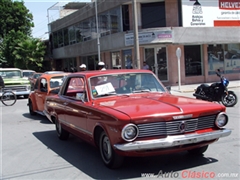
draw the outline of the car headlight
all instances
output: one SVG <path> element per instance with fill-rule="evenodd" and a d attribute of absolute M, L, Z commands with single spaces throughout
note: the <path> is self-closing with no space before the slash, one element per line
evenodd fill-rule
<path fill-rule="evenodd" d="M 127 124 L 122 130 L 122 138 L 127 141 L 132 141 L 137 138 L 139 132 L 137 126 L 133 124 Z"/>
<path fill-rule="evenodd" d="M 222 112 L 218 114 L 215 120 L 215 124 L 218 128 L 222 128 L 224 126 L 228 123 L 228 115 L 227 117 L 226 113 Z"/>

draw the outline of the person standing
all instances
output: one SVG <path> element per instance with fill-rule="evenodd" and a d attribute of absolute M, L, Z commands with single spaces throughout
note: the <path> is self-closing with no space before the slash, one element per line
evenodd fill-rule
<path fill-rule="evenodd" d="M 86 71 L 86 65 L 84 64 L 82 64 L 78 67 L 80 67 L 80 71 Z"/>
<path fill-rule="evenodd" d="M 105 63 L 103 62 L 99 62 L 98 65 L 98 70 L 106 70 L 105 65 Z"/>
<path fill-rule="evenodd" d="M 143 68 L 141 69 L 149 70 L 149 66 L 146 62 L 145 60 L 143 63 Z"/>

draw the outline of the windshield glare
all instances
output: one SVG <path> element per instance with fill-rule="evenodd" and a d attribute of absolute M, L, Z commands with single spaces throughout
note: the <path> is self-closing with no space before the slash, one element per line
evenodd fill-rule
<path fill-rule="evenodd" d="M 17 78 L 21 77 L 21 73 L 22 75 L 21 71 L 15 70 L 11 70 L 13 71 L 0 71 L 0 75 L 1 75 L 3 79 L 10 78 Z"/>
<path fill-rule="evenodd" d="M 64 78 L 64 76 L 59 76 L 57 77 L 52 77 L 50 80 L 50 88 L 56 88 L 61 86 L 63 82 Z"/>
<path fill-rule="evenodd" d="M 153 74 L 149 73 L 132 73 L 130 74 L 122 74 L 104 75 L 90 78 L 90 84 L 92 95 L 94 98 L 101 97 L 108 95 L 129 94 L 133 93 L 160 92 L 165 92 L 164 88 L 159 82 Z"/>

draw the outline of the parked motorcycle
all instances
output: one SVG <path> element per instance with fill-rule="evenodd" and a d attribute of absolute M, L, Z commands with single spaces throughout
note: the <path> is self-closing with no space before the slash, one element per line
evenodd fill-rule
<path fill-rule="evenodd" d="M 192 95 L 196 97 L 196 99 L 200 99 L 208 101 L 218 101 L 216 102 L 221 103 L 225 106 L 228 107 L 232 107 L 236 104 L 238 100 L 236 94 L 232 91 L 228 91 L 227 87 L 229 83 L 228 79 L 226 78 L 221 74 L 219 68 L 216 73 L 218 77 L 220 77 L 221 82 L 211 84 L 210 86 L 206 84 L 202 84 L 199 86 L 197 88 L 194 94 Z"/>

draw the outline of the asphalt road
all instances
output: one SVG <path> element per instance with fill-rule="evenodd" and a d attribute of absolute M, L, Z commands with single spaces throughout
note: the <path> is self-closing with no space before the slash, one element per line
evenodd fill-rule
<path fill-rule="evenodd" d="M 240 133 L 239 129 L 240 125 L 240 101 L 234 108 L 226 108 L 230 119 L 227 128 L 231 129 L 232 133 L 230 136 L 223 138 L 211 145 L 202 157 L 193 157 L 184 152 L 176 154 L 153 157 L 141 158 L 127 158 L 123 166 L 119 169 L 115 170 L 111 170 L 105 167 L 102 162 L 98 150 L 73 136 L 67 141 L 60 141 L 57 137 L 55 130 L 55 126 L 48 121 L 45 117 L 38 115 L 33 117 L 28 114 L 27 99 L 19 99 L 13 107 L 7 107 L 0 103 L 0 122 L 1 142 L 0 146 L 1 152 L 1 156 L 0 179 L 33 179 L 62 180 L 95 179 L 166 179 L 196 179 L 197 174 L 201 176 L 200 179 L 204 179 L 204 175 L 212 179 L 240 179 Z M 240 99 L 240 88 L 233 89 Z M 192 97 L 192 93 L 181 93 L 180 95 Z M 155 176 L 151 178 L 148 176 Z"/>

